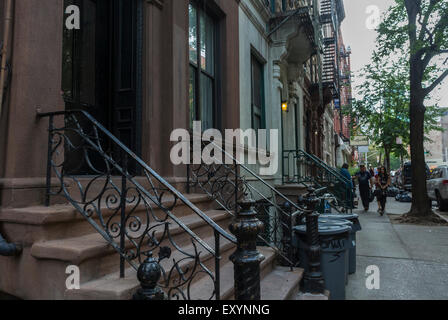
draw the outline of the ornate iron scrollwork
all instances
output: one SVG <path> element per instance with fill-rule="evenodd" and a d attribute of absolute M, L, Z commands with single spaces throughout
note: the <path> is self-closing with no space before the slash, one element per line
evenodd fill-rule
<path fill-rule="evenodd" d="M 84 110 L 44 114 L 38 116 L 49 118 L 49 126 L 47 172 L 47 195 L 46 204 L 50 205 L 50 196 L 63 196 L 94 228 L 120 254 L 120 276 L 125 276 L 124 261 L 128 262 L 137 272 L 143 288 L 140 292 L 140 297 L 161 298 L 159 288 L 165 292 L 167 299 L 195 299 L 190 295 L 192 282 L 200 277 L 209 277 L 212 285 L 208 299 L 218 297 L 219 280 L 203 261 L 208 253 L 218 261 L 219 255 L 185 225 L 176 211 L 180 202 L 196 214 L 215 230 L 215 237 L 224 237 L 235 243 L 235 238 L 220 227 L 155 172 Z M 192 244 L 178 244 L 174 236 L 178 227 L 189 235 Z M 159 259 L 156 264 L 152 257 L 147 258 L 145 254 L 159 250 Z M 59 181 L 57 189 L 50 189 L 52 175 Z M 160 277 L 157 276 L 157 287 L 153 282 L 155 271 L 160 267 Z M 81 176 L 76 172 L 84 172 Z M 58 116 L 64 116 L 62 121 Z"/>
<path fill-rule="evenodd" d="M 241 209 L 238 204 L 246 194 L 252 199 L 256 199 L 255 209 L 265 225 L 265 231 L 258 235 L 258 244 L 273 248 L 280 256 L 279 262 L 284 265 L 292 267 L 298 264 L 297 258 L 292 249 L 292 227 L 296 225 L 296 215 L 303 215 L 302 209 L 292 202 L 243 164 L 236 160 L 237 157 L 229 153 L 214 142 L 201 140 L 202 150 L 212 144 L 215 151 L 214 163 L 208 164 L 204 163 L 189 165 L 187 170 L 188 174 L 187 178 L 189 190 L 198 190 L 204 192 L 213 198 L 222 209 L 233 215 Z M 285 208 L 285 204 L 289 204 L 289 209 Z M 281 200 L 281 204 L 276 202 Z"/>
<path fill-rule="evenodd" d="M 321 187 L 326 187 L 329 193 L 331 193 L 337 200 L 337 204 L 333 207 L 338 211 L 350 211 L 353 207 L 352 202 L 353 196 L 353 192 L 351 188 L 351 183 L 335 169 L 327 165 L 320 159 L 302 150 L 285 150 L 283 153 L 283 184 L 301 184 L 307 187 L 313 186 L 318 188 Z"/>

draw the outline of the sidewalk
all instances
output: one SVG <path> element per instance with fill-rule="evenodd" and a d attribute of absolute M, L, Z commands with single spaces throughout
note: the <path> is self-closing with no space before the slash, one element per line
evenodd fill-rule
<path fill-rule="evenodd" d="M 377 204 L 375 200 L 371 205 L 370 210 L 366 213 L 362 210 L 357 210 L 363 230 L 357 233 L 357 273 L 350 276 L 348 285 L 346 289 L 346 300 L 369 300 L 448 299 L 448 227 L 433 227 L 391 224 L 387 214 L 382 217 L 377 213 Z M 365 285 L 367 277 L 366 268 L 371 265 L 379 266 L 380 273 L 380 290 L 368 290 Z M 407 212 L 410 208 L 410 204 L 396 202 L 393 198 L 389 198 L 386 207 L 386 212 L 390 214 L 401 214 Z"/>

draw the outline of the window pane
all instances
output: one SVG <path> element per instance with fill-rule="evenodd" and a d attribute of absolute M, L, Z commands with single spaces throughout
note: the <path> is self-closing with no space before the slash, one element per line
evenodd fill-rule
<path fill-rule="evenodd" d="M 196 64 L 197 64 L 197 16 L 197 12 L 196 8 L 192 5 L 190 3 L 189 8 L 189 47 L 190 61 Z"/>
<path fill-rule="evenodd" d="M 253 61 L 252 68 L 252 78 L 253 98 L 253 102 L 256 107 L 261 108 L 262 104 L 262 68 L 260 64 L 254 59 L 251 60 Z"/>
<path fill-rule="evenodd" d="M 196 70 L 195 68 L 190 66 L 190 70 L 189 91 L 189 103 L 190 123 L 190 128 L 193 128 L 193 121 L 197 120 L 196 113 L 197 104 L 196 93 L 196 89 L 197 85 L 196 84 Z"/>
<path fill-rule="evenodd" d="M 213 76 L 214 74 L 214 23 L 212 19 L 208 16 L 203 13 L 200 18 L 201 32 L 200 36 L 201 40 L 201 68 L 206 71 Z"/>
<path fill-rule="evenodd" d="M 263 67 L 253 56 L 252 58 L 252 118 L 252 124 L 255 129 L 259 129 L 264 128 L 263 121 L 263 97 L 264 93 L 263 82 Z"/>
<path fill-rule="evenodd" d="M 201 82 L 200 86 L 201 90 L 201 111 L 202 129 L 205 130 L 213 128 L 213 80 L 201 73 Z"/>

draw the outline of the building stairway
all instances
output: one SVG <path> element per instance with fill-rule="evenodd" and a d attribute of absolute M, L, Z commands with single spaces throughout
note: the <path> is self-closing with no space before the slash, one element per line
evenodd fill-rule
<path fill-rule="evenodd" d="M 23 299 L 114 300 L 130 299 L 140 285 L 134 268 L 126 268 L 124 278 L 120 278 L 119 269 L 120 260 L 119 255 L 101 235 L 97 233 L 85 219 L 70 205 L 59 204 L 48 207 L 41 206 L 15 209 L 3 209 L 0 213 L 0 220 L 5 234 L 10 241 L 24 243 L 23 254 L 19 257 L 0 257 L 0 273 L 9 276 L 0 278 L 0 291 Z M 265 258 L 261 264 L 261 298 L 267 300 L 295 299 L 303 272 L 300 268 L 293 271 L 286 267 L 276 266 L 276 253 L 270 247 L 258 247 Z M 173 224 L 170 228 L 170 233 L 177 248 L 165 241 L 172 248 L 171 260 L 163 260 L 161 264 L 165 270 L 170 270 L 173 265 L 172 259 L 176 260 L 181 268 L 185 270 L 194 263 L 194 259 L 183 259 L 183 252 L 194 254 L 195 250 L 190 238 L 179 226 Z M 221 259 L 220 263 L 221 299 L 233 299 L 234 288 L 233 283 L 233 264 L 228 258 L 235 249 L 235 244 L 223 238 L 220 244 Z M 174 211 L 184 224 L 210 246 L 214 246 L 213 230 L 200 218 L 179 205 Z M 218 224 L 227 230 L 232 217 L 226 211 L 214 209 L 214 202 L 208 196 L 201 194 L 188 194 L 188 198 Z M 192 281 L 190 297 L 183 297 L 195 300 L 210 299 L 214 289 L 212 279 L 199 273 Z M 66 273 L 67 267 L 74 265 L 80 268 L 80 289 L 66 289 L 66 281 L 70 274 Z M 214 273 L 214 256 L 203 249 L 200 261 Z M 163 227 L 155 232 L 163 234 Z M 199 251 L 203 248 L 195 248 Z"/>

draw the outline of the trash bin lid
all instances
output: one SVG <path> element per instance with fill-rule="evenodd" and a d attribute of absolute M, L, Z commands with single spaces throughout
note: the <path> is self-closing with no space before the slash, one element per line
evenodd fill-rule
<path fill-rule="evenodd" d="M 328 224 L 345 225 L 349 225 L 347 226 L 353 227 L 354 223 L 348 220 L 340 219 L 330 219 L 323 216 L 319 216 L 319 220 L 318 218 L 319 224 Z M 306 222 L 306 218 L 305 216 L 302 220 L 302 223 L 305 224 Z"/>
<path fill-rule="evenodd" d="M 358 214 L 340 214 L 334 213 L 336 214 L 321 214 L 320 217 L 330 218 L 335 219 L 339 219 L 352 220 L 360 218 Z"/>
<path fill-rule="evenodd" d="M 352 222 L 348 220 L 344 220 L 340 219 L 341 220 L 335 219 L 333 219 L 319 218 L 319 224 L 324 224 L 341 225 L 346 225 L 352 227 L 353 227 L 353 222 Z"/>
<path fill-rule="evenodd" d="M 323 214 L 318 217 L 336 220 L 348 220 L 354 223 L 353 227 L 353 231 L 355 231 L 356 232 L 362 230 L 361 225 L 358 218 L 359 218 L 359 215 L 355 214 Z"/>
<path fill-rule="evenodd" d="M 350 226 L 341 224 L 342 225 L 330 224 L 323 224 L 319 223 L 319 234 L 322 235 L 333 235 L 345 233 L 350 231 L 351 227 Z M 302 226 L 297 226 L 293 228 L 294 231 L 299 234 L 306 234 L 306 225 L 300 225 Z"/>

